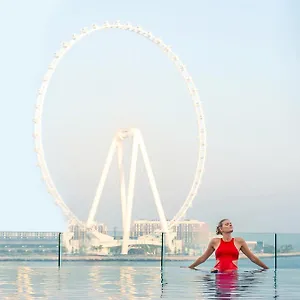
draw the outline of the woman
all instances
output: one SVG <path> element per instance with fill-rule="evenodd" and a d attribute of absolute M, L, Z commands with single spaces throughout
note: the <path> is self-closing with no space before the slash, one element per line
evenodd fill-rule
<path fill-rule="evenodd" d="M 245 240 L 239 237 L 235 238 L 232 238 L 233 227 L 231 222 L 227 219 L 222 219 L 219 223 L 216 230 L 217 235 L 221 234 L 223 238 L 213 238 L 210 242 L 207 249 L 204 254 L 197 259 L 194 263 L 189 266 L 189 268 L 193 269 L 200 264 L 204 263 L 212 254 L 215 251 L 216 260 L 217 262 L 215 266 L 211 272 L 217 273 L 219 272 L 226 273 L 235 271 L 239 268 L 237 264 L 239 256 L 239 251 L 242 251 L 251 261 L 264 269 L 268 269 L 268 267 L 256 256 L 251 252 L 246 243 Z"/>

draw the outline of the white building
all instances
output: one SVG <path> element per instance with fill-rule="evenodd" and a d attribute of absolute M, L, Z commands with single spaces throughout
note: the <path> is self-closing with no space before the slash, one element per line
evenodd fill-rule
<path fill-rule="evenodd" d="M 132 227 L 132 231 L 131 236 L 133 237 L 137 237 L 147 235 L 151 235 L 159 231 L 160 231 L 161 225 L 160 221 L 154 220 L 137 220 L 139 221 L 134 221 Z"/>
<path fill-rule="evenodd" d="M 68 231 L 73 233 L 73 239 L 76 240 L 84 240 L 87 233 L 84 229 L 77 224 L 75 223 L 71 223 L 68 227 Z M 92 229 L 101 233 L 106 234 L 107 234 L 107 227 L 105 224 L 101 223 L 95 223 L 92 227 Z"/>
<path fill-rule="evenodd" d="M 209 238 L 209 230 L 207 224 L 203 222 L 196 220 L 185 220 L 180 222 L 175 226 L 173 227 L 173 231 L 175 234 L 177 242 L 181 241 L 182 247 L 183 249 L 188 248 L 202 248 L 206 246 L 208 242 Z M 137 237 L 145 235 L 150 235 L 160 230 L 161 226 L 160 221 L 154 220 L 139 220 L 134 222 L 132 228 L 132 237 Z"/>
<path fill-rule="evenodd" d="M 178 240 L 182 240 L 183 242 L 184 247 L 195 248 L 201 248 L 207 245 L 209 240 L 209 230 L 208 225 L 204 222 L 203 222 L 196 220 L 186 220 L 179 222 L 177 226 L 175 227 L 176 235 Z"/>

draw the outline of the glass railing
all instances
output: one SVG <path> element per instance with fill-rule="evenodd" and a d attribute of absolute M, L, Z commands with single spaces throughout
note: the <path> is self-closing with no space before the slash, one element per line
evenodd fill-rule
<path fill-rule="evenodd" d="M 262 233 L 235 233 L 234 237 L 242 237 L 246 242 L 250 251 L 262 261 L 270 268 L 300 268 L 300 234 L 284 234 Z M 193 235 L 186 235 L 182 238 L 174 237 L 172 243 L 172 247 L 168 247 L 165 243 L 166 250 L 164 256 L 164 267 L 173 266 L 180 266 L 187 267 L 199 257 L 203 254 L 207 247 L 210 239 L 207 236 L 201 239 L 201 234 L 195 234 Z M 241 252 L 239 262 L 239 268 L 244 269 L 255 269 L 260 268 L 250 260 Z M 213 253 L 210 258 L 204 263 L 197 267 L 200 269 L 209 270 L 215 265 L 215 257 Z"/>
<path fill-rule="evenodd" d="M 42 261 L 61 266 L 70 262 L 93 261 L 112 263 L 116 261 L 129 261 L 144 262 L 163 269 L 172 266 L 180 266 L 187 267 L 205 252 L 211 236 L 200 233 L 174 233 L 167 234 L 158 232 L 145 234 L 131 232 L 127 234 L 118 231 L 101 233 L 95 232 L 76 231 L 68 233 L 48 232 L 0 232 L 0 261 Z M 245 239 L 250 250 L 266 264 L 271 268 L 300 268 L 300 234 L 247 233 L 235 233 L 234 236 L 239 236 Z M 250 269 L 257 267 L 241 252 L 239 263 L 239 268 Z M 214 254 L 198 268 L 210 270 L 215 264 Z"/>
<path fill-rule="evenodd" d="M 126 234 L 123 232 L 118 231 L 101 233 L 93 231 L 88 232 L 80 231 L 82 232 L 68 233 L 64 233 L 62 241 L 62 264 L 77 261 L 95 261 L 105 263 L 105 262 L 114 264 L 114 261 L 131 261 L 152 263 L 154 265 L 159 266 L 162 259 L 162 235 L 159 231 L 157 234 L 141 234 L 137 235 L 132 232 Z"/>
<path fill-rule="evenodd" d="M 276 251 L 275 244 L 275 237 L 273 233 L 235 233 L 234 236 L 238 236 L 243 238 L 246 242 L 249 249 L 254 254 L 270 268 L 275 268 L 275 259 L 276 254 L 275 249 Z M 260 268 L 252 262 L 241 252 L 239 264 L 239 267 L 244 268 Z"/>
<path fill-rule="evenodd" d="M 16 232 L 6 231 L 4 232 L 0 232 L 0 259 L 2 262 L 9 261 L 45 261 L 57 263 L 58 259 L 59 247 L 59 238 L 61 234 L 57 232 Z"/>
<path fill-rule="evenodd" d="M 300 234 L 293 233 L 291 234 L 276 234 L 277 244 L 277 266 L 278 268 L 291 269 L 300 268 Z"/>

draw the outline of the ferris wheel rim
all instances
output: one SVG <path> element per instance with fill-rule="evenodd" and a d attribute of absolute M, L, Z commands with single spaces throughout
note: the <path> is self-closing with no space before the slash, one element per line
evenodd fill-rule
<path fill-rule="evenodd" d="M 90 28 L 83 28 L 79 34 L 73 34 L 72 40 L 63 43 L 62 47 L 55 54 L 54 58 L 49 65 L 38 94 L 34 120 L 34 128 L 35 150 L 37 153 L 38 165 L 41 169 L 42 177 L 45 182 L 49 192 L 54 198 L 56 203 L 62 210 L 64 215 L 84 227 L 86 225 L 80 220 L 77 217 L 63 200 L 53 181 L 48 168 L 44 153 L 44 149 L 42 139 L 42 119 L 43 107 L 47 90 L 53 75 L 60 61 L 71 48 L 83 38 L 97 31 L 114 28 L 118 29 L 131 31 L 143 36 L 155 44 L 165 52 L 168 57 L 172 61 L 183 77 L 193 101 L 197 118 L 198 140 L 198 155 L 196 169 L 188 195 L 181 206 L 178 211 L 169 223 L 169 228 L 175 226 L 185 215 L 187 211 L 191 206 L 200 186 L 203 174 L 206 155 L 206 130 L 202 105 L 199 96 L 198 91 L 186 67 L 175 53 L 160 39 L 138 26 L 134 26 L 128 23 L 122 24 L 118 21 L 112 23 L 106 22 L 101 26 L 95 24 Z"/>

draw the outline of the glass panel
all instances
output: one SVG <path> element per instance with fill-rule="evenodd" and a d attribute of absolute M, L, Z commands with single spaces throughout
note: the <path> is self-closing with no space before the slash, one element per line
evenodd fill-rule
<path fill-rule="evenodd" d="M 147 234 L 132 232 L 128 234 L 129 240 L 128 249 L 122 249 L 124 234 L 118 231 L 108 232 L 99 232 L 95 234 L 88 232 L 84 232 L 78 228 L 72 232 L 61 234 L 61 259 L 63 263 L 76 260 L 100 260 L 98 261 L 127 260 L 144 261 L 157 266 L 161 266 L 161 254 L 163 254 L 163 266 L 188 266 L 206 251 L 209 240 L 214 236 L 205 232 L 184 230 L 179 232 L 175 232 L 170 233 L 171 245 L 167 242 L 167 236 L 158 232 L 154 234 Z M 59 233 L 55 232 L 0 232 L 0 255 L 3 260 L 11 261 L 22 260 L 48 261 L 56 265 L 58 264 L 58 245 Z M 300 234 L 277 234 L 277 268 L 300 268 Z M 235 233 L 234 236 L 241 236 L 246 240 L 249 248 L 267 264 L 270 268 L 274 268 L 274 234 L 254 233 Z M 256 268 L 256 265 L 246 258 L 241 253 L 239 264 L 239 268 Z M 209 270 L 214 266 L 215 262 L 214 253 L 206 262 L 198 267 Z"/>
<path fill-rule="evenodd" d="M 177 233 L 173 238 L 172 242 L 173 250 L 166 246 L 166 254 L 164 257 L 164 262 L 169 261 L 165 265 L 169 267 L 174 266 L 188 267 L 193 262 L 204 253 L 211 238 L 216 237 L 212 234 L 207 234 L 207 232 L 196 231 L 192 232 L 185 232 Z M 270 233 L 234 233 L 234 237 L 243 237 L 247 243 L 250 250 L 257 256 L 268 266 L 273 269 L 274 265 L 274 258 L 275 254 L 274 239 L 274 234 Z M 239 268 L 244 269 L 255 269 L 260 268 L 249 260 L 243 253 L 240 253 Z M 215 254 L 212 254 L 210 258 L 205 262 L 196 268 L 201 269 L 208 271 L 212 269 L 216 263 L 215 258 Z"/>
<path fill-rule="evenodd" d="M 1 232 L 0 237 L 0 255 L 3 261 L 9 261 L 48 261 L 56 263 L 57 259 L 58 247 L 58 232 Z"/>
<path fill-rule="evenodd" d="M 300 234 L 277 234 L 277 264 L 278 268 L 282 268 L 287 269 L 291 268 L 296 269 L 300 268 Z"/>
<path fill-rule="evenodd" d="M 160 265 L 162 242 L 162 237 L 161 233 L 149 234 L 138 234 L 131 232 L 126 235 L 124 232 L 117 231 L 109 232 L 85 231 L 79 228 L 69 233 L 65 233 L 62 241 L 63 247 L 63 263 L 76 260 L 113 261 L 127 261 L 129 260 L 149 262 L 158 266 Z M 128 239 L 128 243 L 124 242 Z"/>
<path fill-rule="evenodd" d="M 275 264 L 274 265 L 275 251 L 275 239 L 273 233 L 235 233 L 234 236 L 238 236 L 243 238 L 246 241 L 249 248 L 252 252 L 270 268 L 274 268 Z M 239 266 L 242 268 L 261 268 L 253 263 L 248 259 L 240 259 Z M 246 257 L 243 254 L 239 257 L 244 258 Z"/>

